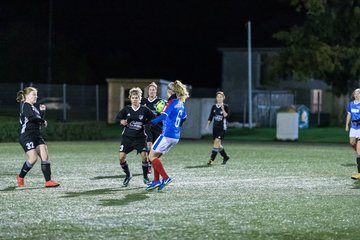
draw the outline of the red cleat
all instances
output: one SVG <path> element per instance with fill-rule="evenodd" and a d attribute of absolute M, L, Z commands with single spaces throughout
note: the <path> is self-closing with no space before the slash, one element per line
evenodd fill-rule
<path fill-rule="evenodd" d="M 60 184 L 57 182 L 53 180 L 50 180 L 45 182 L 45 187 L 58 187 Z"/>
<path fill-rule="evenodd" d="M 25 186 L 24 182 L 24 178 L 22 178 L 18 175 L 16 175 L 16 176 L 18 187 L 24 187 Z"/>

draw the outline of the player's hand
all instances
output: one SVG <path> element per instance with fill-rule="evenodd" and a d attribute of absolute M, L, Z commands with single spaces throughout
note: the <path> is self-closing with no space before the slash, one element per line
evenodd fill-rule
<path fill-rule="evenodd" d="M 126 119 L 122 119 L 120 122 L 121 125 L 126 126 L 128 124 Z"/>
<path fill-rule="evenodd" d="M 47 126 L 48 125 L 46 120 L 45 119 L 43 124 L 46 128 Z"/>
<path fill-rule="evenodd" d="M 222 111 L 225 112 L 224 104 L 222 104 L 221 107 Z"/>
<path fill-rule="evenodd" d="M 39 105 L 39 110 L 41 111 L 45 111 L 46 109 L 46 105 L 42 104 Z"/>
<path fill-rule="evenodd" d="M 346 130 L 348 133 L 349 129 L 349 126 L 346 126 L 345 128 L 345 132 Z"/>

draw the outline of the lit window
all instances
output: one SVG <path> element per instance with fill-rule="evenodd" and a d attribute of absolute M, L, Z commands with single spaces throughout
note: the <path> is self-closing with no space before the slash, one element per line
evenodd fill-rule
<path fill-rule="evenodd" d="M 311 112 L 321 112 L 322 106 L 322 90 L 320 89 L 314 89 L 312 90 L 311 91 Z"/>

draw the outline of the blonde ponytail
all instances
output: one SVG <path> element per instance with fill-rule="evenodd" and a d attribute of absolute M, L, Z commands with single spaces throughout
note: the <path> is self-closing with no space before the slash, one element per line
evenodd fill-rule
<path fill-rule="evenodd" d="M 168 88 L 172 90 L 172 91 L 176 93 L 178 99 L 180 99 L 183 103 L 189 96 L 189 94 L 185 85 L 181 83 L 181 81 L 180 80 L 176 80 L 176 81 L 169 84 Z"/>
<path fill-rule="evenodd" d="M 34 91 L 37 91 L 37 89 L 33 87 L 26 87 L 25 89 L 18 91 L 16 99 L 17 102 L 24 102 L 26 99 L 26 94 L 27 96 L 30 92 Z"/>
<path fill-rule="evenodd" d="M 24 102 L 25 100 L 25 95 L 23 90 L 19 90 L 21 91 L 18 91 L 16 99 L 17 102 Z"/>

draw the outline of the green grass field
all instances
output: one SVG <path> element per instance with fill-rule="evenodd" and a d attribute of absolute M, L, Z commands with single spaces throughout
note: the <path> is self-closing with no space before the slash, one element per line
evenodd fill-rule
<path fill-rule="evenodd" d="M 140 159 L 133 153 L 129 154 L 128 159 L 130 168 L 135 176 L 126 189 L 121 184 L 124 176 L 117 159 L 118 141 L 90 142 L 48 142 L 53 170 L 53 178 L 62 183 L 59 188 L 49 189 L 43 188 L 43 178 L 38 162 L 26 178 L 26 189 L 16 189 L 15 177 L 25 158 L 18 143 L 0 143 L 1 168 L 0 175 L 0 193 L 1 197 L 0 212 L 0 239 L 262 239 L 360 239 L 359 216 L 360 183 L 349 179 L 356 169 L 353 150 L 345 144 L 322 145 L 294 143 L 259 143 L 225 142 L 225 147 L 231 158 L 227 165 L 221 165 L 220 157 L 214 166 L 206 166 L 211 147 L 210 141 L 180 141 L 164 159 L 164 165 L 175 181 L 162 191 L 145 192 L 142 180 Z"/>

